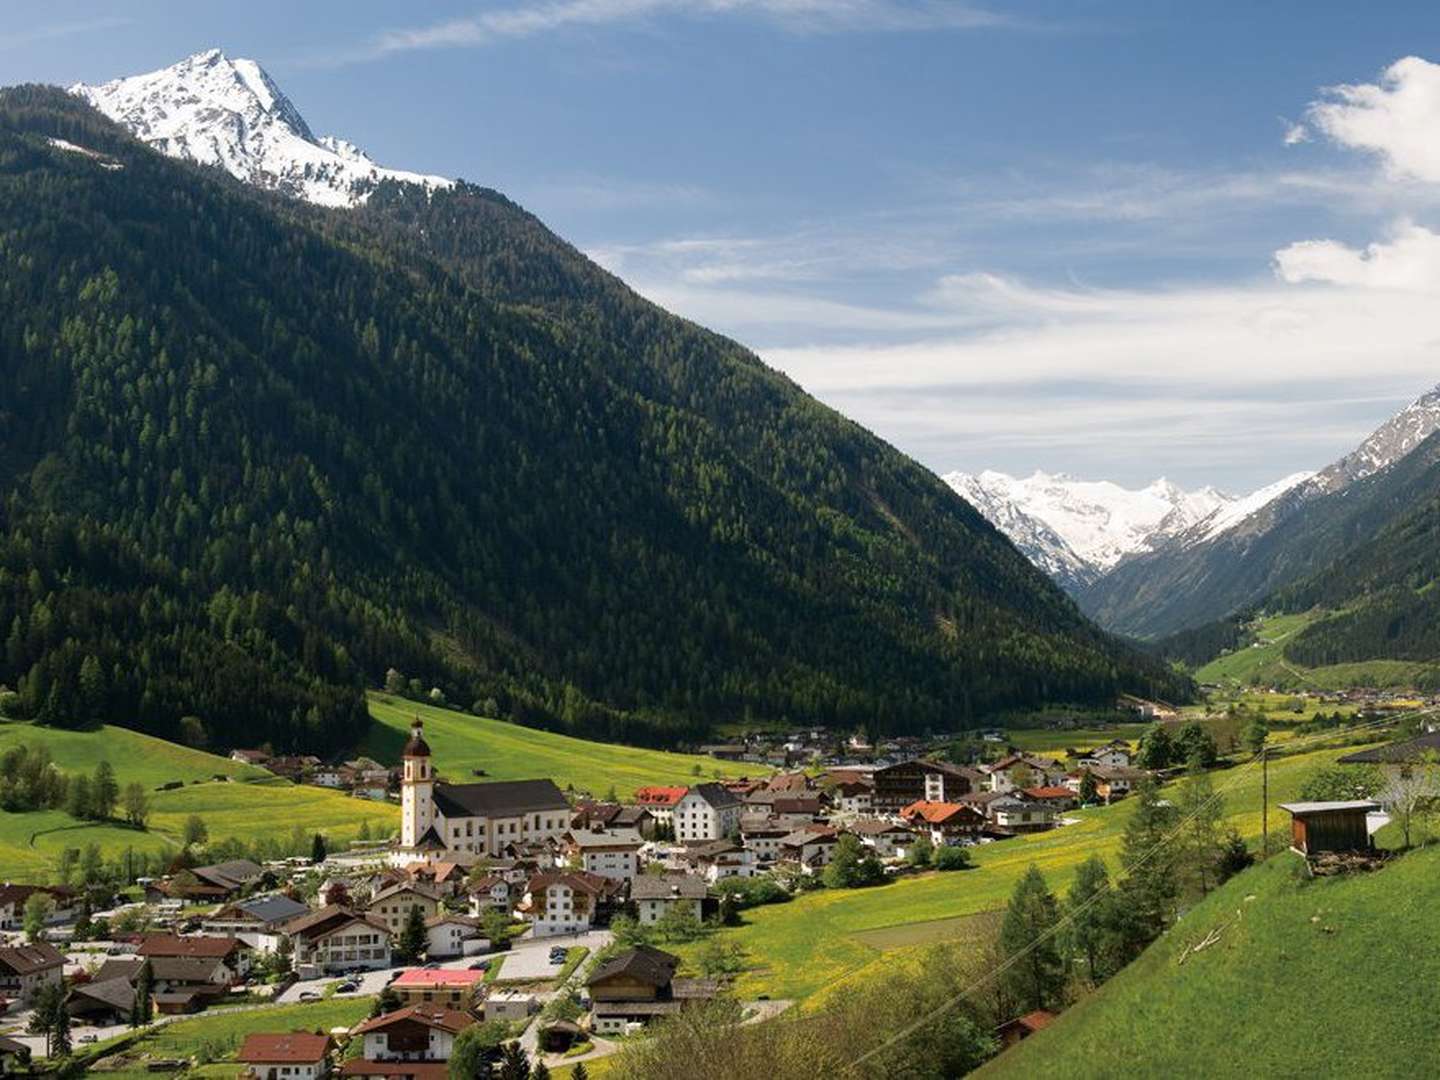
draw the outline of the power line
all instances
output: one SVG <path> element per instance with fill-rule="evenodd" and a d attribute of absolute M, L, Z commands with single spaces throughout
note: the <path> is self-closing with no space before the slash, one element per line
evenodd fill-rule
<path fill-rule="evenodd" d="M 1107 879 L 1105 888 L 1066 913 L 1055 925 L 1035 937 L 1029 944 L 962 990 L 912 1023 L 892 1034 L 849 1064 L 846 1070 L 853 1070 L 879 1053 L 931 1023 L 977 990 L 1008 970 L 1061 931 L 1133 874 L 1134 870 L 1148 862 L 1162 847 L 1173 841 L 1188 824 L 1242 780 L 1246 772 L 1260 762 L 1265 752 L 1263 748 L 1243 764 L 1228 784 L 1216 791 L 1128 866 L 1115 879 Z M 1440 711 L 1430 707 L 1393 717 L 1380 718 L 1339 731 L 1319 733 L 1287 742 L 1285 748 L 1322 741 L 1391 724 L 1397 721 Z"/>

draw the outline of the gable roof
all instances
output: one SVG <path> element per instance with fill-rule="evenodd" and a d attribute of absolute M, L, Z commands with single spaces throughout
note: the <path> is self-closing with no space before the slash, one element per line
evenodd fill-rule
<path fill-rule="evenodd" d="M 227 889 L 235 889 L 259 879 L 264 873 L 263 868 L 250 860 L 236 859 L 206 866 L 192 868 L 190 872 L 201 881 L 214 886 Z"/>
<path fill-rule="evenodd" d="M 8 971 L 14 975 L 22 977 L 63 965 L 64 957 L 55 947 L 46 942 L 41 941 L 30 944 L 5 948 L 0 948 L 0 970 Z"/>
<path fill-rule="evenodd" d="M 175 957 L 223 959 L 240 950 L 249 947 L 235 937 L 197 936 L 184 937 L 173 935 L 162 934 L 146 938 L 137 950 L 138 955 L 146 957 Z"/>
<path fill-rule="evenodd" d="M 284 933 L 306 937 L 317 937 L 322 936 L 352 922 L 362 922 L 389 936 L 389 927 L 374 917 L 358 913 L 346 907 L 338 905 L 329 905 L 324 908 L 294 920 L 283 927 Z"/>
<path fill-rule="evenodd" d="M 680 957 L 646 945 L 639 945 L 623 951 L 600 965 L 586 980 L 586 986 L 593 986 L 608 979 L 620 976 L 637 980 L 657 988 L 667 986 L 671 981 L 680 962 Z"/>
<path fill-rule="evenodd" d="M 514 817 L 539 811 L 570 810 L 569 804 L 560 790 L 550 778 L 466 784 L 441 784 L 436 786 L 433 797 L 436 808 L 447 818 L 479 816 L 488 817 Z"/>
<path fill-rule="evenodd" d="M 708 886 L 702 878 L 687 874 L 665 874 L 661 875 L 643 874 L 633 879 L 631 886 L 631 900 L 660 899 L 664 900 L 677 899 L 702 899 L 708 895 Z"/>
<path fill-rule="evenodd" d="M 352 1030 L 352 1036 L 382 1029 L 404 1021 L 414 1021 L 427 1026 L 452 1033 L 457 1033 L 477 1022 L 474 1018 L 463 1012 L 432 1003 L 418 1003 L 365 1021 Z"/>
<path fill-rule="evenodd" d="M 689 789 L 681 786 L 648 786 L 639 788 L 635 791 L 634 796 L 637 804 L 648 807 L 652 806 L 664 808 L 676 805 L 685 795 Z"/>
<path fill-rule="evenodd" d="M 394 987 L 431 987 L 444 986 L 474 987 L 484 981 L 486 972 L 476 970 L 468 970 L 411 968 L 404 971 L 390 985 Z"/>
<path fill-rule="evenodd" d="M 533 892 L 545 889 L 554 884 L 564 884 L 575 890 L 599 896 L 618 890 L 621 882 L 585 871 L 550 871 L 533 875 L 528 884 L 528 891 Z"/>
<path fill-rule="evenodd" d="M 849 830 L 857 835 L 866 836 L 881 835 L 894 832 L 907 833 L 912 832 L 908 826 L 880 819 L 858 819 L 848 826 Z"/>
<path fill-rule="evenodd" d="M 404 881 L 389 886 L 377 893 L 371 898 L 369 907 L 383 900 L 406 893 L 413 893 L 434 903 L 439 903 L 441 899 L 440 895 L 429 887 L 415 881 Z"/>
<path fill-rule="evenodd" d="M 590 848 L 629 847 L 638 848 L 644 844 L 644 840 L 636 830 L 627 828 L 620 828 L 602 832 L 598 832 L 587 829 L 574 829 L 568 835 L 570 842 L 581 849 Z"/>
<path fill-rule="evenodd" d="M 306 904 L 287 896 L 278 894 L 270 896 L 252 898 L 231 903 L 213 913 L 208 919 L 215 920 L 242 917 L 263 923 L 281 923 L 297 918 L 310 910 Z"/>
<path fill-rule="evenodd" d="M 920 819 L 929 824 L 942 825 L 964 818 L 974 818 L 984 816 L 972 805 L 959 802 L 941 802 L 920 800 L 905 806 L 899 814 L 906 819 Z"/>
<path fill-rule="evenodd" d="M 686 792 L 686 796 L 694 795 L 703 800 L 714 809 L 722 809 L 742 804 L 743 800 L 735 793 L 721 784 L 713 782 L 707 782 L 690 787 Z"/>
<path fill-rule="evenodd" d="M 66 888 L 35 885 L 5 883 L 0 885 L 0 907 L 14 904 L 18 907 L 23 905 L 31 895 L 37 892 L 47 894 L 56 902 L 63 905 L 70 903 L 74 897 L 73 891 Z"/>
<path fill-rule="evenodd" d="M 135 989 L 126 978 L 117 977 L 104 980 L 99 980 L 86 984 L 76 984 L 70 992 L 72 998 L 77 996 L 91 999 L 122 1013 L 127 1013 L 133 1008 L 135 997 Z"/>
<path fill-rule="evenodd" d="M 330 1048 L 330 1036 L 303 1032 L 284 1034 L 250 1033 L 235 1056 L 236 1060 L 249 1063 L 316 1063 L 326 1056 Z"/>

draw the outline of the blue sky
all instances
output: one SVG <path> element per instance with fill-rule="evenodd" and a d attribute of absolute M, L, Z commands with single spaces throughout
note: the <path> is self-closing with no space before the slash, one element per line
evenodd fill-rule
<path fill-rule="evenodd" d="M 1351 4 L 963 3 L 940 0 L 568 0 L 468 3 L 76 3 L 9 0 L 0 39 L 1 81 L 91 82 L 154 69 L 212 45 L 261 61 L 318 132 L 344 135 L 385 165 L 465 177 L 503 190 L 653 299 L 744 341 L 813 392 L 937 470 L 1057 471 L 1140 484 L 1159 475 L 1241 491 L 1336 457 L 1407 400 L 1440 380 L 1440 183 L 1440 69 L 1402 58 L 1440 59 L 1440 8 L 1399 2 L 1369 16 Z"/>

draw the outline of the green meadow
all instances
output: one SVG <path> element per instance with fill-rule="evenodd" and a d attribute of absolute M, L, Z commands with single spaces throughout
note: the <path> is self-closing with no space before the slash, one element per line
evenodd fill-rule
<path fill-rule="evenodd" d="M 628 797 L 636 788 L 654 784 L 684 785 L 716 777 L 752 776 L 771 771 L 764 766 L 726 762 L 702 756 L 599 743 L 373 693 L 369 705 L 375 722 L 362 751 L 383 762 L 397 760 L 414 716 L 421 717 L 438 774 L 453 782 L 551 777 L 559 786 L 602 797 L 613 786 L 620 797 Z M 484 769 L 484 776 L 475 776 L 475 769 Z"/>
<path fill-rule="evenodd" d="M 746 910 L 742 926 L 718 932 L 723 940 L 733 941 L 745 951 L 748 966 L 737 982 L 737 992 L 743 999 L 765 994 L 777 999 L 803 999 L 841 987 L 850 978 L 863 978 L 868 966 L 893 962 L 899 950 L 954 934 L 962 937 L 974 925 L 962 917 L 1002 909 L 1018 879 L 1033 862 L 1043 872 L 1052 889 L 1061 895 L 1068 889 L 1076 866 L 1098 852 L 1116 869 L 1122 834 L 1135 804 L 1130 800 L 1075 813 L 1078 823 L 1050 831 L 972 848 L 976 867 L 962 871 L 916 875 L 868 889 L 814 891 L 782 904 Z M 1241 767 L 1213 774 L 1215 788 L 1225 794 L 1226 821 L 1253 842 L 1261 835 L 1261 776 L 1258 767 Z M 1288 827 L 1288 817 L 1276 804 L 1294 797 L 1307 775 L 1349 750 L 1322 750 L 1276 759 L 1270 766 L 1270 826 L 1273 846 Z M 675 950 L 693 959 L 702 946 L 692 945 Z"/>

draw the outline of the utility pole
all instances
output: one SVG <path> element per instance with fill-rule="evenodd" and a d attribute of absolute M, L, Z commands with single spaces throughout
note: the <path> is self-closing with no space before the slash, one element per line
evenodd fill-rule
<path fill-rule="evenodd" d="M 1268 858 L 1268 747 L 1261 746 L 1260 753 L 1262 768 L 1262 861 Z"/>

